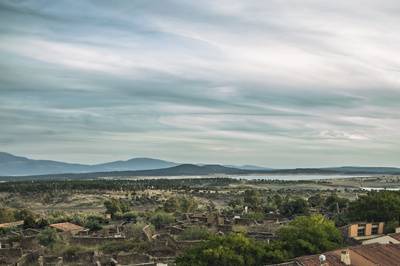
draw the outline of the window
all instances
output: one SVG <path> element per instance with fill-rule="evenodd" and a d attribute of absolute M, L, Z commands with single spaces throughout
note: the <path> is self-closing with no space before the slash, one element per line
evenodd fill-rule
<path fill-rule="evenodd" d="M 359 227 L 358 230 L 357 235 L 360 236 L 365 236 L 365 227 Z"/>
<path fill-rule="evenodd" d="M 373 235 L 377 235 L 378 233 L 378 226 L 377 225 L 373 225 L 372 227 L 371 234 Z"/>

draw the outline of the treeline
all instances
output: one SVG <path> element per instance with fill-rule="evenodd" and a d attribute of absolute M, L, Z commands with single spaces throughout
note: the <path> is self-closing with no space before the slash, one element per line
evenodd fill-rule
<path fill-rule="evenodd" d="M 70 180 L 50 181 L 46 180 L 36 181 L 19 181 L 0 183 L 0 192 L 12 192 L 17 193 L 38 192 L 67 191 L 104 190 L 134 190 L 157 189 L 161 189 L 165 190 L 172 189 L 185 189 L 227 186 L 233 183 L 241 182 L 239 180 L 227 178 L 194 178 L 190 179 L 152 179 L 130 180 Z"/>

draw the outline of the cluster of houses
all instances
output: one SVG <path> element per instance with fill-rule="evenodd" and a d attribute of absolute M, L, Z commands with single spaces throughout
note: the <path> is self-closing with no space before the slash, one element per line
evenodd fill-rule
<path fill-rule="evenodd" d="M 67 265 L 121 265 L 140 266 L 163 265 L 173 265 L 174 258 L 179 255 L 186 249 L 198 243 L 203 240 L 180 240 L 179 235 L 188 228 L 195 226 L 207 227 L 212 232 L 222 235 L 234 231 L 238 228 L 246 228 L 247 236 L 256 239 L 268 241 L 275 238 L 277 228 L 288 221 L 278 215 L 272 214 L 261 222 L 237 216 L 231 217 L 225 216 L 217 212 L 208 212 L 206 213 L 187 213 L 181 216 L 175 223 L 161 228 L 155 234 L 150 226 L 146 225 L 141 229 L 139 238 L 148 243 L 148 251 L 140 253 L 121 251 L 115 253 L 107 254 L 91 249 L 67 256 L 61 257 L 47 254 L 36 238 L 41 231 L 34 229 L 22 229 L 23 222 L 0 224 L 0 228 L 10 228 L 7 233 L 0 236 L 0 265 L 16 265 L 21 266 L 36 265 L 43 266 L 52 265 L 56 266 Z M 384 223 L 357 223 L 343 227 L 342 232 L 350 246 L 348 247 L 316 255 L 299 257 L 290 262 L 279 265 L 294 266 L 306 266 L 367 265 L 400 265 L 400 227 L 396 233 L 384 235 Z M 109 225 L 96 232 L 92 232 L 81 226 L 67 222 L 48 225 L 57 230 L 59 236 L 68 242 L 72 246 L 98 246 L 110 243 L 123 243 L 129 239 L 126 235 L 126 223 Z"/>
<path fill-rule="evenodd" d="M 381 223 L 356 223 L 348 225 L 342 228 L 342 232 L 345 238 L 346 242 L 351 244 L 350 246 L 321 254 L 308 256 L 304 256 L 297 258 L 292 261 L 287 263 L 279 264 L 281 266 L 393 266 L 400 265 L 400 228 L 397 228 L 395 233 L 388 234 L 384 234 L 384 223 L 380 222 Z"/>

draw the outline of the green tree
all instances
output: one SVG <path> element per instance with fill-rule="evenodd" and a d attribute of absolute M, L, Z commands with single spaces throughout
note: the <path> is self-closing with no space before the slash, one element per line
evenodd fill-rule
<path fill-rule="evenodd" d="M 181 256 L 176 259 L 176 265 L 181 266 L 249 266 L 263 265 L 272 262 L 279 262 L 285 259 L 285 255 L 273 246 L 262 242 L 256 242 L 240 234 L 231 234 L 227 236 L 219 236 L 211 237 L 210 239 L 187 251 Z"/>
<path fill-rule="evenodd" d="M 177 198 L 175 197 L 170 197 L 169 200 L 168 198 L 164 204 L 164 210 L 167 212 L 173 212 L 177 211 L 179 207 L 179 203 Z"/>
<path fill-rule="evenodd" d="M 345 198 L 342 198 L 336 195 L 337 194 L 333 194 L 329 196 L 328 196 L 325 201 L 325 204 L 324 204 L 329 211 L 334 212 L 339 212 L 344 209 L 348 207 L 347 206 L 349 202 L 349 200 Z"/>
<path fill-rule="evenodd" d="M 321 207 L 324 203 L 324 198 L 320 195 L 322 194 L 319 193 L 315 194 L 308 198 L 308 204 L 312 207 Z"/>
<path fill-rule="evenodd" d="M 394 191 L 380 191 L 378 192 L 370 192 L 364 196 L 360 196 L 358 200 L 351 202 L 349 206 L 348 215 L 349 219 L 353 221 L 361 221 L 378 222 L 382 221 L 387 222 L 396 220 L 399 221 L 400 217 L 400 192 Z"/>
<path fill-rule="evenodd" d="M 280 209 L 282 214 L 287 216 L 300 215 L 308 214 L 308 205 L 307 201 L 301 198 L 294 198 L 296 199 L 289 200 L 285 202 L 281 205 L 281 209 Z"/>
<path fill-rule="evenodd" d="M 279 229 L 277 234 L 285 250 L 287 250 L 291 257 L 295 257 L 304 255 L 321 253 L 330 250 L 337 248 L 342 244 L 342 237 L 340 231 L 335 226 L 333 222 L 320 215 L 314 215 L 312 216 L 300 216 L 298 217 L 287 225 Z"/>
<path fill-rule="evenodd" d="M 202 240 L 207 239 L 210 235 L 210 233 L 207 228 L 198 226 L 194 226 L 192 227 L 186 228 L 179 236 L 178 238 L 181 240 Z"/>
<path fill-rule="evenodd" d="M 6 223 L 15 221 L 14 212 L 12 209 L 8 208 L 0 208 L 0 223 Z"/>
<path fill-rule="evenodd" d="M 175 220 L 174 216 L 168 213 L 167 213 L 160 211 L 155 213 L 150 217 L 150 222 L 154 225 L 156 229 L 159 229 L 174 222 Z"/>
<path fill-rule="evenodd" d="M 51 228 L 47 228 L 43 230 L 38 234 L 37 238 L 40 244 L 44 246 L 53 246 L 60 238 L 55 229 Z"/>
<path fill-rule="evenodd" d="M 261 206 L 261 199 L 260 192 L 257 190 L 252 189 L 250 190 L 245 190 L 244 195 L 244 204 L 254 210 L 259 209 Z"/>

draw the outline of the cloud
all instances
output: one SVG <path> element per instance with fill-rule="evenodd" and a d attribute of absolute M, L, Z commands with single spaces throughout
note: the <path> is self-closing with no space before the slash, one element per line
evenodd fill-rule
<path fill-rule="evenodd" d="M 179 161 L 227 163 L 249 163 L 275 167 L 352 164 L 375 165 L 398 165 L 400 138 L 400 93 L 399 16 L 400 4 L 396 1 L 338 1 L 331 3 L 312 1 L 297 3 L 286 1 L 249 1 L 243 2 L 221 1 L 189 2 L 176 0 L 157 3 L 123 1 L 112 4 L 108 1 L 56 1 L 5 1 L 0 4 L 0 141 L 3 150 L 37 158 L 49 158 L 79 162 L 93 162 L 128 158 L 134 156 L 150 156 Z"/>

